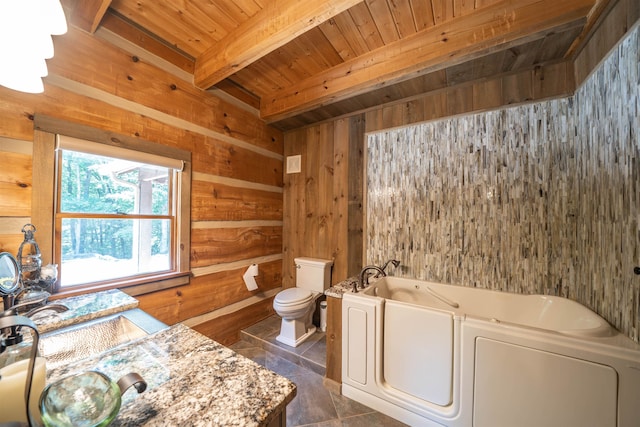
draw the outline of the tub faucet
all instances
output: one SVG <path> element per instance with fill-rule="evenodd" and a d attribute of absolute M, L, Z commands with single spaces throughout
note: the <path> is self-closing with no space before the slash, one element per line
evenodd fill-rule
<path fill-rule="evenodd" d="M 394 259 L 390 259 L 382 266 L 382 270 L 386 272 L 386 269 L 390 263 L 396 268 L 400 265 L 400 261 Z"/>
<path fill-rule="evenodd" d="M 368 283 L 368 276 L 365 277 L 366 272 L 370 270 L 374 270 L 378 272 L 375 276 L 383 275 L 381 276 L 386 276 L 386 273 L 383 268 L 375 265 L 370 265 L 363 268 L 360 273 L 358 282 L 353 282 L 353 292 L 356 293 L 358 292 L 358 288 L 363 289 Z"/>

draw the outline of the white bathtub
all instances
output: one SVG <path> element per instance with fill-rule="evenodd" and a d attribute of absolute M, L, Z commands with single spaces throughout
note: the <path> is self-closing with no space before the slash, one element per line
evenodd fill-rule
<path fill-rule="evenodd" d="M 522 427 L 529 426 L 593 427 L 608 426 L 624 427 L 640 425 L 640 345 L 620 334 L 598 315 L 578 303 L 564 298 L 539 295 L 520 295 L 386 276 L 358 294 L 346 293 L 343 298 L 343 326 L 342 389 L 344 395 L 414 426 Z"/>

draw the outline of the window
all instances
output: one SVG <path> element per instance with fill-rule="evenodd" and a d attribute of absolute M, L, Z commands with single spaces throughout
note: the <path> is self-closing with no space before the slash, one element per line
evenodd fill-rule
<path fill-rule="evenodd" d="M 34 183 L 37 175 L 53 177 L 51 209 L 51 262 L 58 264 L 59 276 L 57 289 L 60 293 L 71 294 L 85 291 L 131 286 L 153 290 L 188 283 L 189 229 L 190 153 L 147 142 L 135 140 L 123 145 L 125 137 L 109 138 L 104 142 L 97 142 L 56 133 L 44 133 L 34 140 L 34 166 L 44 153 L 50 153 L 52 162 L 42 162 L 48 172 L 34 172 Z M 37 147 L 38 139 L 48 141 L 47 148 Z M 34 187 L 34 191 L 46 194 L 46 190 Z M 47 247 L 41 249 L 45 259 Z M 83 136 L 88 132 L 83 132 L 75 132 Z"/>

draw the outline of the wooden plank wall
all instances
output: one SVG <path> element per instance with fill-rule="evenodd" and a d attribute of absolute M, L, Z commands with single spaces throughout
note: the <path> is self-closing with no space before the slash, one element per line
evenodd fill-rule
<path fill-rule="evenodd" d="M 31 155 L 33 140 L 33 114 L 41 114 L 191 151 L 193 176 L 192 203 L 191 260 L 193 276 L 190 285 L 138 296 L 142 308 L 168 324 L 183 321 L 223 343 L 235 342 L 240 328 L 254 323 L 272 313 L 271 300 L 281 285 L 282 261 L 283 136 L 281 132 L 264 124 L 254 109 L 229 102 L 213 93 L 196 89 L 188 79 L 190 75 L 162 58 L 144 51 L 122 49 L 106 39 L 116 39 L 103 30 L 97 35 L 90 35 L 72 27 L 66 35 L 54 37 L 55 57 L 48 61 L 49 71 L 43 94 L 25 94 L 0 87 L 0 152 L 3 162 L 0 178 L 0 248 L 16 254 L 22 238 L 19 228 L 30 220 L 32 184 Z M 249 293 L 242 280 L 243 271 L 253 262 L 260 263 L 259 290 Z M 133 46 L 120 41 L 120 46 Z"/>
<path fill-rule="evenodd" d="M 600 21 L 595 29 L 589 35 L 585 43 L 576 56 L 574 61 L 575 79 L 577 86 L 581 86 L 591 73 L 596 70 L 607 55 L 637 22 L 640 17 L 640 2 L 636 0 L 619 0 L 614 2 L 611 9 L 601 17 Z"/>
<path fill-rule="evenodd" d="M 0 251 L 7 252 L 17 255 L 18 250 L 23 238 L 21 231 L 23 225 L 31 222 L 32 161 L 32 142 L 4 137 L 0 137 L 0 151 L 2 158 L 2 166 L 0 170 L 0 226 Z"/>
<path fill-rule="evenodd" d="M 508 74 L 434 91 L 422 96 L 370 110 L 366 114 L 366 131 L 371 132 L 472 112 L 488 111 L 506 105 L 516 105 L 529 102 L 569 95 L 574 91 L 575 86 L 572 61 L 547 65 L 528 70 Z"/>
<path fill-rule="evenodd" d="M 336 283 L 355 273 L 359 267 L 362 251 L 361 245 L 362 187 L 354 184 L 354 177 L 361 176 L 362 150 L 364 142 L 363 119 L 360 115 L 349 118 L 336 120 L 320 125 L 287 133 L 285 137 L 285 156 L 301 155 L 301 173 L 284 174 L 284 208 L 283 287 L 295 286 L 294 257 L 313 257 L 333 260 L 332 283 Z"/>

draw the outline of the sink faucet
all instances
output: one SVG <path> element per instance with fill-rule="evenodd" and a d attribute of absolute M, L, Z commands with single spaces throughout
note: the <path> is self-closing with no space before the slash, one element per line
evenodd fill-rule
<path fill-rule="evenodd" d="M 69 310 L 70 309 L 66 306 L 62 304 L 50 304 L 41 306 L 32 309 L 25 313 L 24 316 L 29 317 L 29 318 L 37 313 L 44 311 L 51 310 L 58 313 L 64 312 Z"/>
<path fill-rule="evenodd" d="M 33 308 L 25 313 L 19 315 L 31 319 L 29 318 L 37 313 L 48 310 L 52 310 L 59 313 L 60 312 L 68 311 L 70 309 L 62 304 L 47 304 L 49 305 L 44 305 Z M 8 345 L 19 344 L 22 340 L 22 335 L 19 331 L 19 326 L 7 329 L 0 329 L 0 333 L 4 333 L 5 337 L 5 344 Z M 33 302 L 29 302 L 27 303 L 17 304 L 12 306 L 6 310 L 0 312 L 0 320 L 4 318 L 9 318 L 12 316 L 18 316 L 18 309 L 29 306 L 33 304 Z"/>
<path fill-rule="evenodd" d="M 60 312 L 69 311 L 68 307 L 62 304 L 46 304 L 47 297 L 43 297 L 36 300 L 32 300 L 13 305 L 7 309 L 4 313 L 0 313 L 0 316 L 11 315 L 17 314 L 28 307 L 36 306 L 25 312 L 20 314 L 26 317 L 30 317 L 40 312 L 48 310 L 52 310 L 59 313 Z"/>
<path fill-rule="evenodd" d="M 382 275 L 383 277 L 387 275 L 383 268 L 375 265 L 370 265 L 363 268 L 360 273 L 358 282 L 353 282 L 353 292 L 356 293 L 358 292 L 358 288 L 363 289 L 368 283 L 368 276 L 365 278 L 366 271 L 373 270 L 377 271 L 376 276 Z"/>

